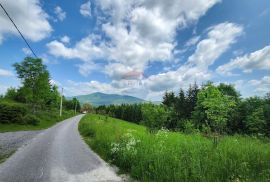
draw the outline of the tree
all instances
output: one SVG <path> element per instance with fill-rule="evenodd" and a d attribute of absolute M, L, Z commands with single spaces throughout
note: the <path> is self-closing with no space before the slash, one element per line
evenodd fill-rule
<path fill-rule="evenodd" d="M 247 125 L 248 133 L 251 134 L 261 134 L 265 133 L 267 123 L 266 122 L 264 116 L 264 111 L 262 107 L 260 107 L 254 110 L 247 118 L 246 123 L 247 121 Z"/>
<path fill-rule="evenodd" d="M 50 96 L 50 92 L 51 86 L 49 80 L 49 73 L 47 69 L 45 65 L 44 66 L 41 59 L 35 59 L 30 57 L 26 57 L 23 62 L 20 63 L 16 63 L 12 66 L 14 66 L 18 76 L 22 81 L 23 86 L 19 89 L 21 89 L 21 93 L 25 94 L 24 97 L 27 103 L 30 103 L 34 112 L 35 112 L 37 106 L 39 105 L 44 106 L 48 100 Z"/>
<path fill-rule="evenodd" d="M 208 125 L 216 132 L 221 133 L 226 125 L 226 123 L 228 118 L 228 114 L 231 108 L 235 106 L 235 101 L 231 99 L 231 98 L 227 96 L 222 94 L 218 89 L 217 87 L 210 83 L 210 84 L 206 85 L 203 89 L 199 91 L 198 95 L 197 106 L 195 110 L 196 112 L 200 114 L 203 112 L 205 113 L 204 117 L 206 125 Z M 201 122 L 201 118 L 196 118 L 198 115 L 195 114 L 195 119 L 197 119 Z"/>
<path fill-rule="evenodd" d="M 49 104 L 54 107 L 59 107 L 60 105 L 60 100 L 61 96 L 58 90 L 58 87 L 55 85 L 53 85 L 51 89 L 50 98 Z"/>
<path fill-rule="evenodd" d="M 167 119 L 168 115 L 167 111 L 166 110 L 163 105 L 155 105 L 151 103 L 147 103 L 142 105 L 142 113 L 143 123 L 149 128 L 150 132 L 152 132 L 161 128 L 165 126 L 165 123 Z"/>
<path fill-rule="evenodd" d="M 175 109 L 178 116 L 178 119 L 185 118 L 186 116 L 186 102 L 185 93 L 183 89 L 180 89 L 180 91 L 177 99 L 176 100 L 176 104 Z"/>
<path fill-rule="evenodd" d="M 270 104 L 270 92 L 269 92 L 265 94 L 264 99 L 266 103 L 266 104 Z"/>
<path fill-rule="evenodd" d="M 11 87 L 12 88 L 8 88 L 6 94 L 5 95 L 5 99 L 14 100 L 16 100 L 17 94 L 17 90 L 15 88 Z"/>
<path fill-rule="evenodd" d="M 84 111 L 90 113 L 93 111 L 93 108 L 90 103 L 84 103 L 81 108 L 81 111 L 84 112 Z"/>
<path fill-rule="evenodd" d="M 227 126 L 228 133 L 234 133 L 239 132 L 243 129 L 242 116 L 240 108 L 241 101 L 240 97 L 240 93 L 235 89 L 233 85 L 230 84 L 220 83 L 217 87 L 222 94 L 222 95 L 230 97 L 235 101 L 235 108 L 230 110 L 228 115 Z"/>
<path fill-rule="evenodd" d="M 240 99 L 240 93 L 237 91 L 236 90 L 233 85 L 230 84 L 220 83 L 217 88 L 218 88 L 220 92 L 224 95 L 228 96 L 233 97 L 233 98 L 237 103 Z"/>
<path fill-rule="evenodd" d="M 265 128 L 266 134 L 266 135 L 270 136 L 270 104 L 266 103 L 264 106 L 263 110 L 264 112 L 264 116 L 266 124 L 266 130 Z"/>
<path fill-rule="evenodd" d="M 81 110 L 81 106 L 79 100 L 78 99 L 74 97 L 72 100 L 73 104 L 74 102 L 74 107 L 76 110 L 76 112 Z"/>
<path fill-rule="evenodd" d="M 198 84 L 197 86 L 196 82 L 192 85 L 190 85 L 186 95 L 186 114 L 188 118 L 191 118 L 192 113 L 194 110 L 196 106 L 197 100 L 197 95 L 199 91 Z"/>
<path fill-rule="evenodd" d="M 176 99 L 174 92 L 168 92 L 166 91 L 163 97 L 163 102 L 162 102 L 165 106 L 170 107 L 174 107 Z"/>

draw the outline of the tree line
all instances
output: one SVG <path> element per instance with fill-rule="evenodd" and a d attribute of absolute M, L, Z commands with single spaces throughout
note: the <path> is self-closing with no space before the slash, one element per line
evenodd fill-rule
<path fill-rule="evenodd" d="M 50 75 L 47 69 L 46 65 L 43 64 L 42 59 L 38 59 L 27 57 L 20 63 L 15 63 L 13 66 L 16 71 L 18 77 L 21 81 L 21 86 L 18 88 L 9 88 L 5 94 L 0 99 L 0 104 L 1 110 L 0 117 L 1 121 L 6 120 L 7 122 L 12 121 L 15 123 L 23 120 L 22 115 L 25 115 L 28 111 L 30 116 L 29 120 L 35 120 L 34 116 L 36 112 L 40 111 L 45 110 L 59 109 L 61 96 L 56 85 L 52 84 L 50 80 Z M 71 99 L 66 99 L 63 95 L 63 110 L 74 110 L 76 106 L 79 112 L 81 108 L 79 101 L 75 98 Z M 28 109 L 26 113 L 25 109 L 26 105 Z"/>
<path fill-rule="evenodd" d="M 195 83 L 189 86 L 187 90 L 180 88 L 178 94 L 166 91 L 164 94 L 162 104 L 158 105 L 150 103 L 136 104 L 130 105 L 124 104 L 120 105 L 100 106 L 96 108 L 96 113 L 106 114 L 121 119 L 146 125 L 152 132 L 163 127 L 174 131 L 195 132 L 230 134 L 244 134 L 253 135 L 270 136 L 270 93 L 268 93 L 263 97 L 254 96 L 246 98 L 242 98 L 239 92 L 235 89 L 233 85 L 221 83 L 218 85 L 209 82 L 200 86 L 200 87 Z"/>

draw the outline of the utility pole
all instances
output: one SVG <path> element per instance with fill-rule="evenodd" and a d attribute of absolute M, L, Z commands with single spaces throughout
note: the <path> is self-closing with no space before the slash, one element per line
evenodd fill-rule
<path fill-rule="evenodd" d="M 60 118 L 62 115 L 62 105 L 63 91 L 63 86 L 62 88 L 61 95 L 60 108 Z"/>

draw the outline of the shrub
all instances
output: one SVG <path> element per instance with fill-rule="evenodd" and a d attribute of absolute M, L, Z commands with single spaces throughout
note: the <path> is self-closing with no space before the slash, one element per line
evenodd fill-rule
<path fill-rule="evenodd" d="M 168 113 L 163 106 L 159 105 L 155 105 L 151 103 L 147 103 L 142 105 L 142 112 L 143 124 L 148 127 L 148 128 L 150 132 L 154 132 L 163 127 L 164 127 L 166 121 L 168 116 Z"/>
<path fill-rule="evenodd" d="M 16 103 L 4 102 L 0 102 L 0 123 L 21 123 L 22 121 L 22 119 L 25 115 L 27 111 L 24 105 Z"/>
<path fill-rule="evenodd" d="M 185 120 L 184 123 L 184 132 L 187 134 L 195 133 L 196 131 L 194 124 L 191 120 Z"/>
<path fill-rule="evenodd" d="M 40 123 L 40 119 L 33 115 L 29 114 L 28 114 L 24 116 L 23 119 L 23 123 L 25 124 L 34 125 L 38 125 Z"/>

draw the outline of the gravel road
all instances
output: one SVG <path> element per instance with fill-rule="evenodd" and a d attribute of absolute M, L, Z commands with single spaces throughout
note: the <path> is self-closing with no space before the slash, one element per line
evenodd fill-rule
<path fill-rule="evenodd" d="M 97 181 L 122 181 L 123 179 L 116 174 L 113 168 L 112 168 L 95 154 L 84 142 L 81 138 L 78 131 L 78 123 L 83 115 L 80 115 L 66 120 L 49 129 L 45 130 L 37 135 L 26 145 L 22 147 L 5 162 L 0 165 L 0 182 L 30 182 L 34 181 L 49 182 L 67 182 L 72 181 L 81 182 L 88 181 L 86 182 Z"/>
<path fill-rule="evenodd" d="M 10 132 L 0 133 L 0 155 L 5 155 L 17 150 L 17 149 L 25 144 L 42 131 L 20 131 L 18 132 Z"/>

